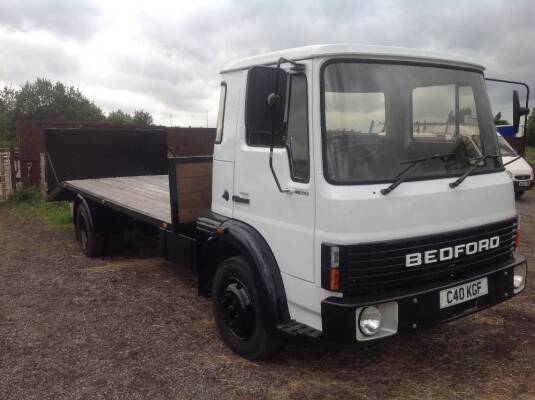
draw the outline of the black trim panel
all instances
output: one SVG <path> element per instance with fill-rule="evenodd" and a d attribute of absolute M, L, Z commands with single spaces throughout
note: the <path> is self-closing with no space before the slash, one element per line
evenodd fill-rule
<path fill-rule="evenodd" d="M 453 281 L 476 270 L 480 270 L 490 263 L 498 263 L 511 257 L 516 239 L 517 217 L 481 226 L 431 235 L 386 241 L 355 244 L 338 246 L 340 250 L 340 290 L 347 295 L 391 291 L 397 288 L 410 287 L 418 284 L 427 283 L 447 278 Z M 405 258 L 407 254 L 432 250 L 488 239 L 494 236 L 499 236 L 500 242 L 498 247 L 469 255 L 464 254 L 456 258 L 415 266 L 407 267 Z M 330 244 L 322 244 L 322 287 L 328 290 Z"/>
<path fill-rule="evenodd" d="M 348 298 L 330 297 L 324 300 L 321 305 L 323 334 L 327 339 L 343 343 L 356 343 L 356 308 L 395 301 L 398 305 L 398 333 L 404 333 L 430 327 L 472 314 L 502 302 L 514 296 L 513 287 L 513 271 L 514 267 L 526 262 L 525 258 L 516 254 L 509 261 L 491 266 L 476 273 L 454 282 L 440 282 L 433 285 L 422 286 L 395 293 L 380 295 L 365 295 Z M 488 277 L 488 294 L 470 301 L 440 310 L 439 303 L 439 292 L 444 289 L 472 281 L 483 277 Z"/>

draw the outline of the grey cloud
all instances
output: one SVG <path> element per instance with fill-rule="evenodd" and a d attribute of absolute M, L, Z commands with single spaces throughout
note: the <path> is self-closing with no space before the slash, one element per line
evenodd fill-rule
<path fill-rule="evenodd" d="M 142 93 L 156 99 L 172 109 L 179 110 L 187 110 L 194 113 L 205 112 L 207 104 L 206 100 L 211 98 L 211 90 L 218 85 L 217 76 L 202 76 L 197 73 L 197 66 L 186 58 L 174 57 L 152 54 L 149 58 L 125 56 L 121 58 L 115 58 L 114 63 L 117 69 L 121 71 L 120 75 L 111 77 L 105 82 L 100 83 L 119 89 Z"/>
<path fill-rule="evenodd" d="M 8 35 L 0 34 L 0 54 L 7 55 L 2 58 L 0 65 L 0 80 L 9 83 L 16 84 L 21 83 L 27 80 L 31 81 L 38 77 L 45 77 L 53 79 L 64 80 L 73 76 L 80 68 L 80 64 L 79 59 L 67 52 L 60 42 L 54 41 L 50 41 L 45 44 L 41 43 L 37 43 Z"/>
<path fill-rule="evenodd" d="M 486 75 L 526 81 L 535 89 L 535 52 L 530 51 L 529 45 L 535 40 L 535 9 L 529 0 L 507 1 L 503 0 L 430 2 L 421 0 L 387 1 L 324 1 L 304 2 L 244 0 L 230 0 L 224 3 L 197 6 L 187 14 L 158 12 L 133 14 L 132 24 L 136 30 L 128 33 L 152 50 L 144 54 L 133 54 L 126 49 L 107 49 L 104 59 L 112 73 L 103 77 L 93 76 L 88 68 L 80 77 L 86 86 L 94 85 L 141 94 L 157 101 L 178 115 L 190 115 L 195 121 L 208 107 L 213 121 L 217 110 L 218 73 L 227 61 L 261 52 L 317 43 L 364 43 L 415 47 L 464 54 L 472 57 L 488 67 Z M 49 31 L 60 37 L 75 37 L 91 41 L 91 34 L 100 32 L 99 13 L 103 13 L 111 25 L 115 16 L 106 14 L 106 2 L 100 7 L 87 1 L 63 1 L 59 2 L 31 0 L 9 7 L 0 4 L 0 25 L 16 30 L 41 29 Z M 511 87 L 490 89 L 494 112 L 510 108 Z M 155 4 L 154 10 L 163 8 Z M 144 107 L 150 111 L 151 103 Z"/>
<path fill-rule="evenodd" d="M 86 40 L 94 34 L 98 27 L 99 18 L 101 14 L 101 10 L 95 3 L 90 0 L 80 0 L 76 1 L 68 0 L 9 0 L 0 2 L 0 25 L 18 31 L 42 30 L 50 32 L 60 36 L 64 39 Z"/>

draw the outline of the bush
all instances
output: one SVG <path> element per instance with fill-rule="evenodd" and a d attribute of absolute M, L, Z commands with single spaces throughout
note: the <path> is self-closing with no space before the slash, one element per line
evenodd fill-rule
<path fill-rule="evenodd" d="M 35 201 L 41 196 L 34 187 L 28 186 L 18 190 L 10 195 L 8 199 L 8 203 L 18 203 L 30 201 L 30 200 Z"/>
<path fill-rule="evenodd" d="M 18 190 L 10 196 L 8 200 L 4 202 L 0 202 L 0 208 L 10 210 L 15 217 L 22 220 L 41 220 L 55 226 L 64 227 L 70 227 L 72 220 L 70 208 L 68 202 L 57 202 L 49 203 L 45 201 L 37 187 L 28 186 Z"/>

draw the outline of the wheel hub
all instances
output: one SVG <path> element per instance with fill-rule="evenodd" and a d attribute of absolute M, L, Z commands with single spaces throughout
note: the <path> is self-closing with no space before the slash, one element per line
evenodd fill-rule
<path fill-rule="evenodd" d="M 246 287 L 239 280 L 231 280 L 226 285 L 221 296 L 220 305 L 223 316 L 225 322 L 236 337 L 241 340 L 246 340 L 252 335 L 254 328 L 254 308 L 249 294 Z"/>

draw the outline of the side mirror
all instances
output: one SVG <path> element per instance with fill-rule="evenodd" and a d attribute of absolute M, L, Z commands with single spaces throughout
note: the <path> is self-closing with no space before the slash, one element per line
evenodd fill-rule
<path fill-rule="evenodd" d="M 529 110 L 525 107 L 521 107 L 520 104 L 518 92 L 517 90 L 513 90 L 513 129 L 515 134 L 518 133 L 519 129 L 520 117 L 528 114 Z"/>
<path fill-rule="evenodd" d="M 278 68 L 262 66 L 256 66 L 251 68 L 248 74 L 245 113 L 245 121 L 247 132 L 248 144 L 270 146 L 272 138 L 272 132 L 274 132 L 274 146 L 280 146 L 284 144 L 284 110 L 287 80 L 287 74 L 282 70 Z M 278 85 L 277 94 L 275 91 Z"/>

